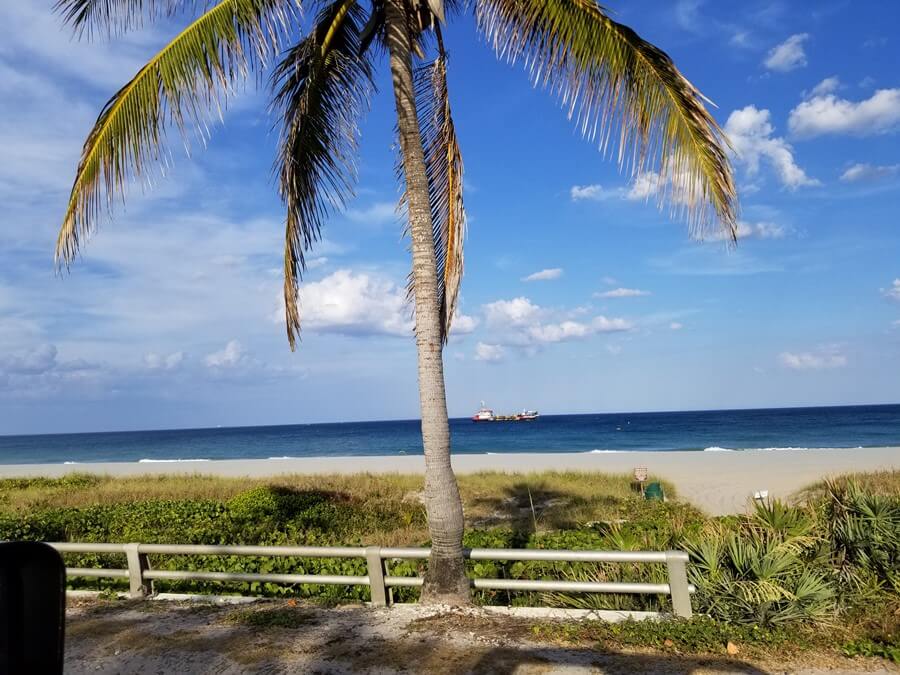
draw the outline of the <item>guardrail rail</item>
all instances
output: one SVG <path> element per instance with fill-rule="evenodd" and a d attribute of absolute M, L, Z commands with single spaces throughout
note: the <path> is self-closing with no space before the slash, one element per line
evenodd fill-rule
<path fill-rule="evenodd" d="M 423 585 L 423 577 L 390 576 L 386 561 L 409 559 L 427 559 L 431 553 L 429 548 L 265 546 L 197 545 L 86 543 L 61 542 L 49 544 L 61 553 L 112 553 L 126 555 L 127 568 L 66 568 L 67 577 L 128 578 L 131 597 L 142 597 L 152 594 L 152 580 L 186 580 L 320 584 L 369 586 L 373 606 L 387 606 L 392 603 L 391 588 Z M 692 614 L 690 594 L 695 591 L 687 578 L 688 554 L 679 551 L 591 551 L 525 549 L 467 549 L 464 556 L 470 560 L 633 563 L 666 564 L 669 583 L 594 582 L 482 578 L 471 579 L 474 589 L 525 591 L 642 594 L 668 595 L 671 599 L 673 615 L 689 618 Z M 149 564 L 149 554 L 188 555 L 230 555 L 366 559 L 367 576 L 252 573 L 152 569 Z"/>

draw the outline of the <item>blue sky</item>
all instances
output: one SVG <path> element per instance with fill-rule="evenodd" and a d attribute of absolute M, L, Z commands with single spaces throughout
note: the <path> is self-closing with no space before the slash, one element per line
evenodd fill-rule
<path fill-rule="evenodd" d="M 719 106 L 714 113 L 732 140 L 741 201 L 741 239 L 735 251 L 718 241 L 697 242 L 650 197 L 655 176 L 626 177 L 578 135 L 550 95 L 532 89 L 522 67 L 498 62 L 467 16 L 447 29 L 453 109 L 465 161 L 469 225 L 460 317 L 445 356 L 450 415 L 469 415 L 483 399 L 498 411 L 531 407 L 550 413 L 896 402 L 900 399 L 900 82 L 897 75 L 899 6 L 894 3 L 660 1 L 605 2 L 625 22 L 669 53 L 689 79 Z M 415 356 L 403 286 L 410 262 L 394 207 L 398 194 L 393 168 L 393 109 L 385 63 L 380 64 L 378 93 L 362 128 L 358 198 L 328 224 L 300 294 L 305 328 L 298 351 L 290 353 L 280 319 L 282 212 L 270 174 L 276 135 L 262 94 L 252 87 L 232 102 L 205 148 L 195 143 L 189 159 L 173 134 L 173 165 L 149 187 L 136 183 L 66 277 L 55 276 L 51 254 L 83 140 L 103 104 L 178 27 L 162 22 L 112 41 L 74 42 L 45 2 L 0 2 L 0 434 L 417 417 Z"/>

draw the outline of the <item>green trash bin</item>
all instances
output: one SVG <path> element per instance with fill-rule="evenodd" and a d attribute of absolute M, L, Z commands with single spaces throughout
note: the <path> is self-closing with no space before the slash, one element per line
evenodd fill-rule
<path fill-rule="evenodd" d="M 663 501 L 665 498 L 663 487 L 659 482 L 654 482 L 647 484 L 644 490 L 644 498 L 647 500 L 654 500 Z"/>

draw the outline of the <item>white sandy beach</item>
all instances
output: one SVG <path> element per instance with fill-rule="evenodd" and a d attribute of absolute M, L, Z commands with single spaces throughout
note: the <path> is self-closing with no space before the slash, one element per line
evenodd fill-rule
<path fill-rule="evenodd" d="M 671 481 L 681 496 L 712 514 L 736 513 L 744 510 L 749 495 L 758 490 L 768 490 L 771 497 L 788 497 L 809 484 L 828 476 L 850 472 L 900 469 L 900 447 L 842 449 L 796 449 L 707 452 L 640 452 L 492 454 L 458 455 L 453 458 L 454 469 L 460 473 L 494 470 L 515 473 L 550 470 L 569 470 L 617 473 L 630 472 L 637 466 L 647 467 L 651 473 Z M 377 457 L 319 457 L 259 460 L 255 459 L 188 462 L 148 462 L 0 465 L 0 477 L 59 476 L 74 472 L 87 472 L 120 476 L 155 474 L 208 474 L 226 476 L 271 476 L 289 474 L 366 473 L 422 473 L 425 459 L 420 456 L 381 456 Z"/>

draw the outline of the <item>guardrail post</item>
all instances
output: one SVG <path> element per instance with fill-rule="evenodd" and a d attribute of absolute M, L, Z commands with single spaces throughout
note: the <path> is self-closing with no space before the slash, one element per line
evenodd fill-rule
<path fill-rule="evenodd" d="M 133 598 L 145 597 L 151 593 L 151 586 L 152 582 L 148 583 L 144 580 L 143 573 L 149 569 L 149 562 L 146 554 L 139 552 L 139 543 L 130 543 L 125 545 L 125 549 L 129 576 L 130 596 Z"/>
<path fill-rule="evenodd" d="M 371 595 L 371 605 L 383 607 L 388 605 L 388 593 L 384 581 L 385 569 L 380 547 L 367 547 L 366 552 L 367 570 Z"/>
<path fill-rule="evenodd" d="M 666 551 L 666 561 L 673 612 L 676 616 L 684 618 L 692 618 L 692 608 L 686 568 L 686 554 L 678 551 Z"/>

